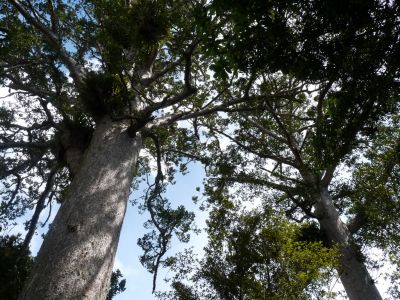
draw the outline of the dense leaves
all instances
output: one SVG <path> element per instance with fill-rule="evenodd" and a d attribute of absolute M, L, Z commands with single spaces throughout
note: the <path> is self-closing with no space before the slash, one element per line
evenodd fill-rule
<path fill-rule="evenodd" d="M 118 294 L 123 292 L 124 291 L 125 291 L 126 280 L 124 279 L 119 280 L 123 276 L 120 270 L 118 268 L 115 272 L 114 270 L 111 277 L 111 282 L 110 287 L 106 300 L 110 300 Z"/>
<path fill-rule="evenodd" d="M 62 203 L 100 120 L 106 118 L 125 128 L 131 138 L 143 137 L 145 148 L 138 167 L 138 175 L 143 175 L 148 186 L 141 199 L 140 209 L 150 214 L 145 226 L 149 231 L 138 243 L 145 250 L 140 260 L 153 275 L 153 290 L 159 266 L 169 266 L 179 273 L 172 281 L 173 292 L 163 296 L 184 299 L 236 299 L 328 297 L 326 285 L 333 267 L 343 276 L 340 258 L 349 251 L 363 265 L 365 247 L 378 247 L 393 257 L 399 246 L 399 135 L 398 130 L 400 63 L 400 9 L 397 1 L 224 1 L 178 1 L 160 0 L 116 1 L 8 0 L 0 3 L 0 82 L 6 94 L 12 96 L 0 106 L 0 176 L 1 180 L 0 229 L 4 232 L 20 217 L 33 210 L 32 219 L 26 223 L 28 232 L 22 246 L 27 249 L 38 224 L 41 212 L 56 201 Z M 181 206 L 176 207 L 162 195 L 177 169 L 185 173 L 190 159 L 205 163 L 208 178 L 205 183 L 206 208 L 211 209 L 208 227 L 209 241 L 204 259 L 192 265 L 187 254 L 179 258 L 195 268 L 189 283 L 178 260 L 164 258 L 174 234 L 183 242 L 188 241 L 194 215 Z M 124 289 L 123 281 L 117 284 L 121 274 L 115 274 L 112 295 Z M 263 204 L 254 208 L 257 201 Z M 336 232 L 333 223 L 340 227 Z"/>
<path fill-rule="evenodd" d="M 250 73 L 256 70 L 265 70 L 273 73 L 277 71 L 293 74 L 300 79 L 310 79 L 317 82 L 339 78 L 343 79 L 374 74 L 377 70 L 393 72 L 398 72 L 394 69 L 390 70 L 386 69 L 388 65 L 396 64 L 399 49 L 398 40 L 398 6 L 395 2 L 375 1 L 277 1 L 234 1 L 216 0 L 210 2 L 208 9 L 202 13 L 207 18 L 203 22 L 205 28 L 204 33 L 212 50 L 212 55 L 218 54 L 218 67 L 226 71 L 238 68 Z"/>
<path fill-rule="evenodd" d="M 307 299 L 314 296 L 327 299 L 335 295 L 323 289 L 331 277 L 332 268 L 336 265 L 336 251 L 323 246 L 320 241 L 306 240 L 303 231 L 307 231 L 313 224 L 307 224 L 300 226 L 287 222 L 282 215 L 270 212 L 264 213 L 255 210 L 241 213 L 220 208 L 213 211 L 212 218 L 208 224 L 209 243 L 205 249 L 205 256 L 197 265 L 192 262 L 192 266 L 196 271 L 192 275 L 190 283 L 185 288 L 185 283 L 191 273 L 188 263 L 190 263 L 190 253 L 183 253 L 178 256 L 173 267 L 178 274 L 172 280 L 172 292 L 159 295 L 160 298 L 177 299 L 192 299 Z M 225 226 L 220 225 L 225 222 Z"/>
<path fill-rule="evenodd" d="M 2 283 L 0 289 L 0 299 L 9 300 L 17 299 L 18 294 L 22 287 L 31 269 L 33 263 L 33 259 L 28 251 L 25 249 L 19 236 L 3 236 L 0 241 L 0 279 Z"/>

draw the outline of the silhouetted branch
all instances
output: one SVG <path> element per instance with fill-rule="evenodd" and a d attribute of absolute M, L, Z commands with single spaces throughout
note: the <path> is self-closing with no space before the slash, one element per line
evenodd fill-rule
<path fill-rule="evenodd" d="M 29 227 L 23 243 L 23 247 L 28 250 L 29 245 L 34 234 L 36 229 L 40 214 L 45 207 L 45 201 L 49 195 L 53 187 L 54 183 L 55 176 L 60 167 L 57 163 L 51 170 L 48 176 L 45 188 L 40 197 L 36 205 L 36 207 L 33 215 L 29 223 Z"/>

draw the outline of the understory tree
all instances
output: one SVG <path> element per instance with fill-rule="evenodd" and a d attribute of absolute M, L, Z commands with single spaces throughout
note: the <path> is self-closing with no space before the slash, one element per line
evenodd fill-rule
<path fill-rule="evenodd" d="M 337 262 L 335 249 L 323 244 L 314 233 L 316 229 L 315 224 L 311 223 L 299 225 L 287 221 L 284 216 L 275 211 L 261 208 L 247 210 L 242 210 L 240 203 L 236 203 L 241 212 L 231 207 L 218 207 L 212 211 L 207 229 L 209 240 L 204 257 L 198 260 L 191 250 L 180 253 L 170 262 L 175 275 L 167 280 L 171 282 L 172 291 L 157 294 L 160 299 L 197 299 L 239 299 L 315 299 L 333 299 L 335 294 L 325 288 L 332 280 L 333 270 Z"/>

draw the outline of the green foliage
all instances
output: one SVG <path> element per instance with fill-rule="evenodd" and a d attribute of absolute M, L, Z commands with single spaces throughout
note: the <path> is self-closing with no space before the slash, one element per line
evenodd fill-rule
<path fill-rule="evenodd" d="M 13 108 L 0 107 L 1 144 L 0 177 L 6 177 L 1 187 L 0 222 L 3 229 L 37 202 L 48 171 L 70 145 L 84 151 L 89 143 L 96 120 L 106 115 L 116 120 L 132 121 L 133 136 L 150 121 L 175 114 L 176 120 L 207 107 L 211 112 L 217 105 L 223 113 L 196 117 L 184 126 L 193 126 L 193 130 L 172 126 L 146 131 L 145 149 L 154 157 L 166 164 L 166 173 L 159 172 L 154 184 L 149 184 L 141 208 L 150 212 L 150 220 L 144 225 L 150 230 L 139 242 L 145 251 L 140 261 L 154 274 L 160 264 L 173 265 L 173 260 L 162 260 L 174 233 L 181 241 L 188 241 L 194 215 L 181 206 L 175 207 L 162 196 L 168 182 L 173 184 L 175 171 L 187 172 L 188 157 L 205 163 L 209 179 L 205 189 L 209 207 L 217 206 L 210 213 L 207 255 L 193 281 L 207 283 L 207 293 L 225 299 L 244 296 L 254 300 L 266 294 L 272 299 L 309 297 L 313 287 L 320 296 L 331 267 L 335 267 L 333 244 L 314 222 L 315 195 L 321 186 L 328 186 L 325 176 L 335 169 L 333 182 L 329 187 L 339 214 L 347 218 L 361 215 L 365 223 L 355 236 L 359 244 L 394 249 L 398 246 L 398 164 L 398 132 L 381 128 L 385 121 L 392 122 L 398 113 L 399 75 L 399 6 L 393 1 L 296 1 L 198 1 L 142 0 L 56 1 L 38 0 L 24 6 L 51 34 L 24 18 L 9 1 L 0 2 L 0 83 L 18 92 Z M 190 73 L 199 96 L 168 104 L 188 83 L 183 81 L 189 53 L 195 46 Z M 254 199 L 258 197 L 269 207 L 286 213 L 232 212 L 244 198 Z M 57 177 L 49 201 L 61 199 L 69 182 L 65 169 Z M 176 279 L 173 284 L 177 297 L 197 299 L 196 290 Z M 140 174 L 149 174 L 151 158 L 141 158 Z M 229 107 L 223 105 L 233 99 L 246 100 Z M 352 177 L 345 185 L 336 174 Z M 75 64 L 82 73 L 81 80 L 76 80 Z M 291 224 L 285 217 L 299 221 L 300 225 Z M 151 72 L 163 74 L 152 81 Z M 124 288 L 119 284 L 113 286 L 115 292 Z M 350 172 L 341 171 L 347 162 Z M 349 193 L 342 197 L 345 186 Z M 224 147 L 222 138 L 230 142 Z M 120 273 L 113 277 L 118 282 Z"/>
<path fill-rule="evenodd" d="M 111 73 L 119 72 L 123 68 L 125 64 L 133 60 L 138 64 L 145 65 L 152 56 L 156 55 L 160 44 L 164 43 L 171 38 L 171 31 L 173 26 L 178 24 L 182 18 L 182 14 L 177 13 L 179 8 L 185 10 L 188 5 L 179 1 L 160 0 L 156 1 L 150 0 L 141 0 L 129 1 L 129 4 L 123 0 L 114 1 L 106 0 L 100 1 L 88 1 L 90 9 L 93 11 L 94 16 L 100 20 L 101 28 L 94 37 L 95 40 L 100 41 L 103 47 L 102 52 L 103 59 L 108 69 Z"/>
<path fill-rule="evenodd" d="M 397 46 L 393 49 L 390 45 L 395 45 L 396 33 L 390 30 L 395 27 L 398 6 L 375 1 L 340 1 L 341 5 L 334 1 L 253 1 L 249 3 L 245 1 L 236 1 L 214 0 L 199 14 L 204 36 L 210 56 L 216 57 L 217 70 L 223 68 L 227 71 L 238 68 L 243 71 L 252 73 L 256 70 L 263 70 L 272 73 L 279 71 L 295 75 L 298 79 L 309 79 L 318 81 L 337 77 L 348 78 L 350 74 L 364 75 L 374 73 L 382 63 L 382 53 L 385 53 L 385 58 L 392 62 L 396 60 L 396 56 L 399 50 Z"/>
<path fill-rule="evenodd" d="M 0 290 L 0 299 L 9 300 L 17 299 L 17 297 L 22 288 L 23 284 L 31 269 L 33 264 L 33 259 L 28 251 L 22 247 L 22 241 L 19 236 L 4 236 L 0 238 L 0 279 L 1 283 Z"/>
<path fill-rule="evenodd" d="M 91 72 L 86 75 L 84 85 L 80 88 L 79 93 L 80 99 L 84 107 L 84 110 L 88 112 L 90 116 L 97 120 L 106 115 L 117 116 L 128 113 L 129 101 L 127 93 L 123 91 L 123 83 L 114 76 L 107 73 L 101 73 Z"/>
<path fill-rule="evenodd" d="M 117 270 L 112 272 L 111 279 L 111 283 L 110 287 L 106 300 L 110 300 L 114 298 L 117 294 L 124 292 L 126 290 L 125 286 L 126 284 L 126 280 L 124 279 L 119 279 L 123 277 L 123 276 L 120 270 L 118 268 Z"/>
<path fill-rule="evenodd" d="M 328 248 L 332 246 L 330 241 L 328 237 L 326 235 L 319 227 L 315 222 L 310 222 L 312 223 L 306 223 L 301 226 L 297 237 L 299 242 L 314 243 L 321 243 L 324 247 Z"/>
<path fill-rule="evenodd" d="M 359 236 L 364 242 L 387 251 L 397 249 L 400 245 L 399 224 L 400 198 L 400 158 L 399 153 L 400 137 L 398 129 L 398 120 L 391 121 L 385 121 L 391 125 L 387 126 L 381 125 L 373 142 L 372 146 L 366 154 L 367 161 L 359 164 L 354 172 L 353 183 L 353 191 L 350 197 L 353 203 L 352 212 L 359 214 L 363 219 L 366 225 L 359 231 Z"/>
<path fill-rule="evenodd" d="M 23 242 L 20 236 L 4 236 L 0 238 L 0 278 L 1 282 L 0 291 L 0 299 L 7 300 L 13 300 L 18 298 L 18 294 L 22 289 L 23 285 L 31 270 L 33 265 L 34 259 L 30 254 L 30 252 L 23 247 Z M 120 269 L 112 272 L 110 289 L 106 300 L 112 300 L 116 295 L 125 291 L 126 279 L 119 280 L 122 276 Z"/>
<path fill-rule="evenodd" d="M 231 230 L 226 231 L 223 241 L 227 242 L 226 246 L 216 246 L 220 243 L 209 245 L 206 257 L 206 265 L 202 271 L 206 279 L 212 283 L 220 295 L 225 299 L 242 294 L 247 295 L 252 299 L 261 299 L 266 297 L 270 299 L 285 299 L 294 298 L 299 299 L 306 296 L 307 290 L 313 280 L 321 280 L 330 273 L 321 270 L 325 268 L 331 268 L 335 266 L 335 251 L 328 248 L 323 247 L 320 241 L 313 242 L 305 241 L 300 241 L 300 231 L 301 227 L 282 221 L 280 216 L 250 214 L 242 214 L 231 226 Z M 315 289 L 313 292 L 318 293 Z"/>
<path fill-rule="evenodd" d="M 189 242 L 190 234 L 194 217 L 194 213 L 187 211 L 183 206 L 179 206 L 175 209 L 171 208 L 169 202 L 165 199 L 161 197 L 152 203 L 154 210 L 154 214 L 151 219 L 145 223 L 145 228 L 152 229 L 149 233 L 146 233 L 143 237 L 138 239 L 138 245 L 143 249 L 144 253 L 140 257 L 141 263 L 147 268 L 150 273 L 156 273 L 160 263 L 159 261 L 169 248 L 171 242 L 172 234 L 175 234 L 181 242 Z"/>
<path fill-rule="evenodd" d="M 332 270 L 337 264 L 336 250 L 324 247 L 320 241 L 302 241 L 302 230 L 309 225 L 301 226 L 287 222 L 282 216 L 269 213 L 263 214 L 255 211 L 238 213 L 221 208 L 214 212 L 208 224 L 209 242 L 204 259 L 196 263 L 191 256 L 190 252 L 184 253 L 177 257 L 173 266 L 176 276 L 171 279 L 173 291 L 158 295 L 162 299 L 298 299 L 310 299 L 311 295 L 327 298 L 334 296 L 325 290 L 332 275 Z M 195 268 L 196 272 L 189 277 L 191 268 Z M 187 284 L 184 283 L 191 278 Z"/>

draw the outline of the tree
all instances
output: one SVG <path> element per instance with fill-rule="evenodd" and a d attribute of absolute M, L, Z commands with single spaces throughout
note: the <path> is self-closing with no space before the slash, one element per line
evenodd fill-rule
<path fill-rule="evenodd" d="M 357 281 L 373 284 L 365 266 L 361 248 L 371 244 L 386 250 L 389 245 L 398 248 L 398 184 L 397 179 L 399 162 L 396 157 L 398 145 L 398 134 L 391 114 L 376 120 L 367 111 L 374 108 L 367 105 L 353 107 L 343 110 L 340 104 L 348 105 L 333 93 L 323 100 L 323 108 L 317 109 L 319 101 L 300 93 L 290 99 L 283 99 L 270 102 L 260 109 L 258 104 L 244 116 L 237 113 L 227 114 L 231 127 L 234 119 L 237 123 L 236 128 L 227 134 L 226 120 L 222 119 L 212 123 L 199 123 L 210 130 L 210 134 L 219 139 L 223 137 L 231 140 L 232 144 L 224 151 L 214 144 L 214 157 L 219 156 L 209 168 L 209 191 L 213 203 L 223 206 L 230 191 L 242 195 L 243 188 L 236 185 L 259 186 L 252 189 L 250 193 L 257 193 L 273 207 L 283 208 L 290 219 L 301 223 L 308 219 L 318 221 L 320 230 L 329 238 L 330 244 L 338 246 L 340 251 L 338 272 L 350 299 L 366 299 L 368 288 Z M 272 81 L 261 82 L 261 86 L 278 86 L 283 83 L 280 78 Z M 275 191 L 272 196 L 264 196 L 270 191 Z M 345 222 L 340 217 L 350 220 Z"/>
<path fill-rule="evenodd" d="M 208 163 L 209 175 L 217 178 L 210 180 L 208 191 L 212 201 L 223 203 L 228 186 L 234 182 L 259 185 L 278 191 L 274 199 L 286 208 L 288 216 L 316 220 L 331 242 L 339 247 L 341 279 L 351 299 L 381 299 L 357 249 L 359 227 L 350 224 L 374 224 L 366 213 L 354 213 L 355 221 L 345 224 L 339 215 L 352 216 L 352 212 L 370 211 L 372 201 L 362 192 L 351 198 L 336 176 L 349 157 L 364 153 L 364 141 L 375 142 L 375 134 L 384 126 L 383 117 L 392 121 L 397 112 L 399 51 L 399 6 L 394 2 L 362 1 L 339 6 L 331 1 L 300 1 L 296 4 L 285 1 L 230 1 L 192 2 L 160 0 L 117 1 L 7 0 L 0 3 L 1 84 L 17 97 L 1 110 L 1 176 L 3 180 L 1 223 L 3 228 L 31 207 L 35 209 L 24 244 L 28 246 L 43 208 L 56 200 L 61 206 L 44 242 L 21 299 L 105 298 L 121 226 L 132 181 L 138 166 L 138 157 L 144 147 L 157 158 L 157 176 L 144 197 L 144 206 L 150 213 L 149 225 L 153 230 L 139 242 L 144 249 L 143 262 L 155 276 L 173 234 L 185 241 L 193 216 L 182 207 L 173 209 L 162 195 L 169 173 L 164 174 L 161 163 L 165 149 L 174 164 L 187 152 L 197 158 L 195 139 L 201 138 L 199 127 L 209 128 L 208 137 L 213 143 L 206 145 L 212 159 L 203 156 L 199 159 Z M 234 142 L 227 152 L 217 146 L 220 135 Z M 358 172 L 374 172 L 380 158 L 376 158 Z M 192 120 L 193 132 L 176 126 L 176 121 Z M 218 78 L 215 85 L 207 72 L 209 63 Z M 396 189 L 391 189 L 387 207 L 393 207 Z M 392 180 L 396 165 L 381 180 Z M 216 118 L 201 118 L 217 111 L 225 111 Z M 354 176 L 354 188 L 366 186 Z"/>
<path fill-rule="evenodd" d="M 398 114 L 399 76 L 399 6 L 395 3 L 375 1 L 350 1 L 339 5 L 330 1 L 300 1 L 296 4 L 285 1 L 254 1 L 250 4 L 239 1 L 211 1 L 204 26 L 211 34 L 205 33 L 212 53 L 218 53 L 214 68 L 223 80 L 231 72 L 235 72 L 245 80 L 253 81 L 246 88 L 256 101 L 236 106 L 223 117 L 198 121 L 200 126 L 207 128 L 209 138 L 216 140 L 210 146 L 214 159 L 209 166 L 211 200 L 223 205 L 226 195 L 235 184 L 247 184 L 276 192 L 270 205 L 284 208 L 289 217 L 300 222 L 312 219 L 318 221 L 320 230 L 328 236 L 331 244 L 340 248 L 338 273 L 350 299 L 382 299 L 365 265 L 361 247 L 369 244 L 375 233 L 385 228 L 381 236 L 386 243 L 397 247 L 397 234 L 390 222 L 397 224 L 398 190 L 393 181 L 398 171 L 398 163 L 392 155 L 387 173 L 378 175 L 382 163 L 374 160 L 379 158 L 371 154 L 378 137 L 382 132 L 395 134 L 386 137 L 387 155 L 396 151 L 398 139 L 394 124 Z M 342 170 L 345 166 L 350 168 L 352 185 L 340 180 L 347 173 Z M 218 146 L 221 138 L 230 140 L 232 144 L 226 150 Z M 386 218 L 379 208 L 391 207 Z M 371 172 L 367 184 L 363 182 L 367 171 Z M 360 169 L 357 168 L 363 159 L 369 162 Z M 230 98 L 240 87 L 226 93 Z M 377 205 L 376 195 L 380 195 L 382 201 Z M 244 188 L 236 188 L 235 192 L 240 193 Z M 278 96 L 283 91 L 287 91 L 285 96 Z"/>
<path fill-rule="evenodd" d="M 220 157 L 210 169 L 210 173 L 217 177 L 211 182 L 210 192 L 214 201 L 223 201 L 227 188 L 236 183 L 255 185 L 278 191 L 273 198 L 277 205 L 285 209 L 289 217 L 299 222 L 309 219 L 317 220 L 321 229 L 329 238 L 333 245 L 339 245 L 341 266 L 337 269 L 350 299 L 356 299 L 369 289 L 364 286 L 358 286 L 356 282 L 369 276 L 363 262 L 360 247 L 368 243 L 368 239 L 376 240 L 379 236 L 385 241 L 382 245 L 397 244 L 398 239 L 396 230 L 398 217 L 398 187 L 397 183 L 398 161 L 394 155 L 398 146 L 397 125 L 385 127 L 384 122 L 394 123 L 391 115 L 383 115 L 381 120 L 371 112 L 378 111 L 383 101 L 374 104 L 358 100 L 356 105 L 345 108 L 349 103 L 347 97 L 341 100 L 341 92 L 331 92 L 326 98 L 319 95 L 313 99 L 300 92 L 291 99 L 283 99 L 270 102 L 260 109 L 256 103 L 253 111 L 245 116 L 238 114 L 229 114 L 227 118 L 238 122 L 234 131 L 228 134 L 225 120 L 219 120 L 215 123 L 199 123 L 209 128 L 211 135 L 222 136 L 231 140 L 233 144 L 224 151 L 215 146 L 215 153 L 221 152 Z M 378 150 L 375 145 L 379 135 L 383 135 L 386 142 L 381 155 L 389 157 L 389 162 L 378 161 L 383 158 L 372 153 Z M 282 84 L 281 79 L 261 82 L 259 89 L 268 88 Z M 342 179 L 352 173 L 351 185 Z M 340 215 L 350 220 L 346 223 L 340 219 Z M 368 163 L 361 164 L 362 159 L 367 159 Z M 376 202 L 379 194 L 380 201 Z M 382 174 L 382 170 L 388 170 Z M 371 283 L 372 279 L 366 281 Z"/>
<path fill-rule="evenodd" d="M 19 299 L 79 299 L 85 297 L 91 299 L 105 298 L 129 193 L 140 151 L 146 146 L 160 160 L 164 141 L 170 141 L 172 149 L 176 144 L 173 137 L 185 132 L 174 126 L 177 122 L 223 109 L 230 103 L 217 101 L 208 102 L 193 95 L 201 93 L 203 79 L 209 76 L 202 70 L 207 62 L 199 60 L 197 49 L 198 42 L 191 17 L 195 4 L 184 1 L 89 1 L 38 0 L 34 1 L 9 0 L 0 3 L 1 83 L 16 98 L 1 108 L 1 174 L 4 184 L 1 212 L 2 227 L 6 227 L 17 217 L 34 207 L 33 215 L 24 244 L 27 248 L 43 208 L 55 201 L 61 202 L 61 206 L 38 254 L 32 273 Z M 153 259 L 150 270 L 155 273 L 174 232 L 183 239 L 192 215 L 183 208 L 173 209 L 159 197 L 166 180 L 158 161 L 158 175 L 147 195 L 145 205 L 151 216 L 150 224 L 159 235 L 152 237 L 157 249 L 147 240 L 144 244 L 152 254 L 146 258 Z M 233 104 L 246 99 L 231 99 Z"/>
<path fill-rule="evenodd" d="M 2 284 L 0 291 L 0 298 L 6 300 L 17 299 L 19 294 L 23 287 L 23 285 L 28 276 L 30 271 L 31 271 L 34 260 L 29 251 L 25 249 L 24 240 L 19 237 L 21 236 L 5 236 L 0 239 L 1 282 Z M 110 289 L 107 296 L 107 299 L 112 299 L 115 295 L 124 291 L 126 281 L 125 279 L 119 280 L 122 276 L 120 270 L 112 271 Z"/>
<path fill-rule="evenodd" d="M 126 280 L 124 279 L 118 280 L 123 276 L 119 269 L 116 269 L 118 270 L 112 272 L 111 280 L 110 289 L 106 298 L 106 300 L 110 300 L 116 295 L 126 290 L 125 289 Z"/>
<path fill-rule="evenodd" d="M 237 211 L 237 209 L 219 207 L 213 210 L 208 224 L 209 242 L 205 250 L 205 256 L 199 261 L 193 261 L 193 255 L 190 251 L 179 254 L 171 263 L 172 268 L 175 272 L 175 276 L 170 279 L 173 290 L 159 295 L 160 299 L 261 299 L 314 299 L 313 295 L 318 299 L 330 299 L 333 294 L 323 289 L 331 277 L 331 270 L 337 264 L 336 251 L 326 246 L 310 233 L 316 230 L 315 224 L 310 223 L 301 225 L 290 223 L 280 213 L 259 208 L 248 211 Z"/>

